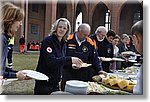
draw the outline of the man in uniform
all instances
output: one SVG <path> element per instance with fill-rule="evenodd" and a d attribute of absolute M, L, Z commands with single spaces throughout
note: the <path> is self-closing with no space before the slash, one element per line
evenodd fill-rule
<path fill-rule="evenodd" d="M 98 27 L 94 35 L 93 33 L 90 37 L 94 42 L 96 42 L 97 49 L 99 58 L 103 61 L 102 64 L 103 70 L 107 72 L 110 72 L 109 65 L 110 67 L 110 62 L 107 62 L 102 59 L 105 58 L 113 58 L 113 48 L 112 43 L 111 43 L 114 36 L 116 35 L 114 31 L 112 30 L 110 30 L 107 32 L 106 28 L 102 26 Z"/>
<path fill-rule="evenodd" d="M 103 70 L 100 62 L 98 58 L 98 55 L 96 51 L 94 42 L 88 37 L 90 33 L 90 28 L 89 24 L 83 23 L 78 28 L 77 32 L 73 33 L 75 34 L 70 34 L 70 36 L 68 38 L 66 52 L 66 56 L 71 56 L 80 58 L 84 63 L 92 64 L 91 66 L 87 67 L 76 67 L 69 65 L 64 66 L 62 76 L 62 90 L 64 90 L 65 85 L 66 81 L 71 80 L 75 80 L 88 81 L 92 80 L 92 76 L 97 74 L 104 73 L 106 74 Z"/>

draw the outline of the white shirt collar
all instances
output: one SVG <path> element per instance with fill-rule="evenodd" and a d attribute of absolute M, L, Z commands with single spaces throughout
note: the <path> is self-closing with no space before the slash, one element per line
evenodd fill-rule
<path fill-rule="evenodd" d="M 87 40 L 85 39 L 81 41 L 78 39 L 77 34 L 75 34 L 75 38 L 79 46 L 84 42 Z"/>

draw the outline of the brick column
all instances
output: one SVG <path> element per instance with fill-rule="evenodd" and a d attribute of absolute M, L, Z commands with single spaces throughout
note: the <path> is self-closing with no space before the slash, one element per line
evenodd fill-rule
<path fill-rule="evenodd" d="M 52 3 L 46 3 L 45 17 L 45 35 L 44 33 L 43 37 L 47 36 L 50 32 L 51 26 L 54 22 L 56 19 L 56 10 L 57 12 L 56 7 L 56 3 L 54 2 L 50 2 Z"/>
<path fill-rule="evenodd" d="M 119 4 L 113 4 L 111 10 L 110 8 L 111 22 L 111 29 L 113 29 L 116 33 L 117 34 L 119 35 L 119 22 L 120 18 L 119 9 Z"/>

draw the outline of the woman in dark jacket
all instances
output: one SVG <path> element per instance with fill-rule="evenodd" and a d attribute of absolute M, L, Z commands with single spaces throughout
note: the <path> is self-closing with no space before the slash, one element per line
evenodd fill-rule
<path fill-rule="evenodd" d="M 49 77 L 49 80 L 47 81 L 42 81 L 36 80 L 34 91 L 36 95 L 46 95 L 50 94 L 55 91 L 58 91 L 59 89 L 59 84 L 61 77 L 61 71 L 63 66 L 66 65 L 71 64 L 73 63 L 78 65 L 79 67 L 83 62 L 79 58 L 75 57 L 66 57 L 65 54 L 65 45 L 66 39 L 69 33 L 70 34 L 71 29 L 70 24 L 68 20 L 64 18 L 59 18 L 54 24 L 51 29 L 50 36 L 46 37 L 42 42 L 40 53 L 39 61 L 38 62 L 37 68 L 36 70 L 45 74 Z"/>

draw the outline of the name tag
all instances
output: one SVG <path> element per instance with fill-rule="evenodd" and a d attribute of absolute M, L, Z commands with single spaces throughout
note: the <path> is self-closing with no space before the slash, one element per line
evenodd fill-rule
<path fill-rule="evenodd" d="M 76 49 L 76 47 L 70 46 L 67 48 L 72 49 Z"/>
<path fill-rule="evenodd" d="M 76 45 L 74 44 L 68 44 L 68 48 L 71 49 L 76 49 Z"/>

